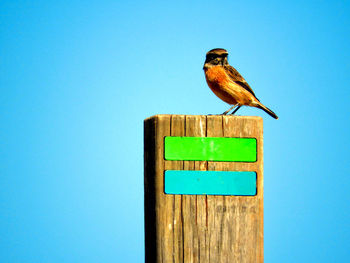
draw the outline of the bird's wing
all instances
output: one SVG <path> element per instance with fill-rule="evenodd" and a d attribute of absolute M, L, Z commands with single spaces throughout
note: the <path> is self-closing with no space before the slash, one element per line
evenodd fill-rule
<path fill-rule="evenodd" d="M 224 67 L 227 73 L 231 80 L 238 84 L 248 91 L 257 99 L 255 94 L 254 93 L 252 89 L 246 81 L 235 68 L 229 65 L 224 65 Z"/>

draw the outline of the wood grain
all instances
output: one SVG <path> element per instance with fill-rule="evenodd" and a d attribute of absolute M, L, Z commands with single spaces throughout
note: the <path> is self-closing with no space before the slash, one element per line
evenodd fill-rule
<path fill-rule="evenodd" d="M 263 138 L 262 121 L 260 117 L 184 115 L 157 115 L 144 120 L 145 174 L 145 257 L 146 263 L 184 263 L 259 262 L 263 262 Z M 226 137 L 257 137 L 258 160 L 254 163 L 236 162 L 175 161 L 164 161 L 164 136 Z M 255 171 L 257 175 L 257 196 L 243 196 L 172 195 L 164 193 L 164 170 L 201 170 L 224 171 Z"/>

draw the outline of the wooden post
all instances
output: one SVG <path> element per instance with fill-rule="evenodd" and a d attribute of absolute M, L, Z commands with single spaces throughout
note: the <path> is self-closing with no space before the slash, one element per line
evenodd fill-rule
<path fill-rule="evenodd" d="M 145 204 L 145 263 L 200 263 L 263 262 L 263 123 L 261 117 L 232 116 L 178 115 L 157 115 L 144 120 Z M 189 137 L 208 137 L 198 139 Z"/>

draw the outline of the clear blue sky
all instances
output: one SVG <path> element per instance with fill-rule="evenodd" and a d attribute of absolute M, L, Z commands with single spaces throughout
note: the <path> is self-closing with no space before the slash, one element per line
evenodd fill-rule
<path fill-rule="evenodd" d="M 346 1 L 84 1 L 12 1 L 0 2 L 0 262 L 53 263 L 142 262 L 144 255 L 143 232 L 143 118 L 159 113 L 180 114 L 197 114 L 220 113 L 227 109 L 227 105 L 214 96 L 206 84 L 202 68 L 206 51 L 218 47 L 226 48 L 230 54 L 229 60 L 249 82 L 260 100 L 279 115 L 280 120 L 274 120 L 261 110 L 244 108 L 238 112 L 242 115 L 256 115 L 264 117 L 265 189 L 265 261 L 269 263 L 322 262 L 345 262 L 349 260 L 350 242 L 350 166 L 349 162 L 350 36 L 350 4 Z"/>

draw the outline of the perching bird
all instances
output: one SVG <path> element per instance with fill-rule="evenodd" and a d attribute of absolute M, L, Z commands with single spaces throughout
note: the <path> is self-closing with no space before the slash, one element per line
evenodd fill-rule
<path fill-rule="evenodd" d="M 252 89 L 236 69 L 229 65 L 227 59 L 228 53 L 225 49 L 218 48 L 207 51 L 205 63 L 203 67 L 207 83 L 210 88 L 218 98 L 233 106 L 223 113 L 225 115 L 235 107 L 238 107 L 230 114 L 234 114 L 242 105 L 260 108 L 277 120 L 278 116 L 271 110 L 262 104 L 256 97 Z"/>

